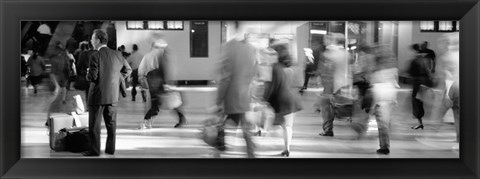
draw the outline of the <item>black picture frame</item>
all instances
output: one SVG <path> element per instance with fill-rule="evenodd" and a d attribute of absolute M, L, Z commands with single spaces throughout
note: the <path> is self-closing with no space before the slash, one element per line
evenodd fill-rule
<path fill-rule="evenodd" d="M 480 178 L 479 151 L 479 75 L 479 35 L 480 5 L 477 0 L 300 0 L 245 0 L 241 1 L 231 0 L 180 0 L 176 1 L 164 0 L 150 1 L 113 0 L 0 0 L 0 22 L 1 26 L 0 37 L 0 80 L 0 178 L 195 178 L 351 178 Z M 158 18 L 176 20 L 439 20 L 460 20 L 460 47 L 461 105 L 461 130 L 460 159 L 252 159 L 76 159 L 20 159 L 20 81 L 18 77 L 20 73 L 20 60 L 14 60 L 19 58 L 20 50 L 20 20 L 113 20 L 158 19 Z"/>

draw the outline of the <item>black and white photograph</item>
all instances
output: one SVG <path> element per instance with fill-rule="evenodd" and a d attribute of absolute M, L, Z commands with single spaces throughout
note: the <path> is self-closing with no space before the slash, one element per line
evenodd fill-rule
<path fill-rule="evenodd" d="M 445 20 L 411 21 L 359 21 L 314 21 L 186 20 L 120 20 L 86 21 L 22 20 L 20 26 L 21 62 L 20 93 L 21 158 L 146 158 L 150 159 L 167 158 L 219 159 L 226 158 L 264 158 L 287 159 L 295 158 L 334 159 L 460 159 L 460 103 L 460 21 Z"/>

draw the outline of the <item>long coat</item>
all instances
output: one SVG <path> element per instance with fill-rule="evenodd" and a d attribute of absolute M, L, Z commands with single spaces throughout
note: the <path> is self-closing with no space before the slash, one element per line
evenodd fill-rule
<path fill-rule="evenodd" d="M 115 104 L 119 101 L 121 87 L 121 83 L 132 71 L 128 63 L 123 57 L 121 53 L 110 49 L 106 47 L 102 47 L 91 55 L 90 58 L 89 68 L 87 78 L 90 82 L 90 86 L 88 95 L 88 105 L 92 106 L 97 105 Z"/>
<path fill-rule="evenodd" d="M 282 116 L 299 111 L 303 108 L 301 104 L 301 100 L 299 94 L 295 89 L 293 83 L 294 77 L 292 69 L 288 69 L 284 64 L 280 63 L 276 63 L 273 67 L 272 74 L 272 81 L 267 87 L 264 95 L 264 99 L 269 102 L 272 107 L 276 113 Z M 290 70 L 290 73 L 286 72 Z"/>
<path fill-rule="evenodd" d="M 246 42 L 245 41 L 231 40 L 222 47 L 222 54 L 221 54 L 218 72 L 219 77 L 218 82 L 218 94 L 216 104 L 224 107 L 225 114 L 234 114 L 249 112 L 251 99 L 249 93 L 249 86 L 255 74 L 255 58 L 256 52 L 255 48 Z"/>

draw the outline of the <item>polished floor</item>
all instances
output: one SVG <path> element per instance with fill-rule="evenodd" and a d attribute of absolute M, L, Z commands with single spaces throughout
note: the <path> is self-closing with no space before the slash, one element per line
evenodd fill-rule
<path fill-rule="evenodd" d="M 313 106 L 321 89 L 317 88 L 308 89 L 303 96 L 304 110 L 297 113 L 294 123 L 290 158 L 459 158 L 458 144 L 455 140 L 455 130 L 451 110 L 443 120 L 429 119 L 431 105 L 438 101 L 434 101 L 426 104 L 425 130 L 419 130 L 409 129 L 417 123 L 411 116 L 410 90 L 407 87 L 400 89 L 397 108 L 391 122 L 391 155 L 379 155 L 374 152 L 378 149 L 378 134 L 373 119 L 369 124 L 369 130 L 365 138 L 357 140 L 354 132 L 347 121 L 338 120 L 334 122 L 335 137 L 322 137 L 318 135 L 321 131 L 321 119 L 320 114 L 316 113 Z M 240 130 L 231 126 L 227 131 L 226 141 L 228 150 L 220 153 L 204 143 L 200 138 L 201 130 L 204 120 L 213 116 L 207 110 L 213 103 L 216 88 L 210 87 L 182 87 L 176 89 L 183 92 L 185 103 L 184 109 L 188 124 L 182 128 L 173 128 L 177 121 L 176 117 L 172 111 L 162 111 L 156 119 L 153 129 L 143 130 L 138 129 L 145 113 L 149 107 L 148 103 L 143 103 L 139 94 L 137 94 L 137 101 L 131 101 L 131 97 L 123 98 L 118 107 L 116 152 L 114 156 L 102 154 L 99 158 L 242 158 L 246 157 L 245 152 L 245 143 Z M 21 154 L 22 158 L 86 158 L 77 153 L 50 151 L 47 130 L 44 125 L 47 116 L 46 112 L 49 102 L 53 101 L 56 112 L 66 112 L 72 110 L 72 99 L 64 105 L 57 100 L 53 100 L 50 93 L 45 89 L 40 89 L 38 94 L 33 94 L 33 88 L 22 88 L 22 129 Z M 257 158 L 284 158 L 279 155 L 283 148 L 283 141 L 281 129 L 275 128 L 267 132 L 263 132 L 261 136 L 254 136 Z M 102 151 L 103 151 L 107 132 L 103 126 L 102 131 Z M 74 94 L 84 94 L 78 91 L 69 91 L 66 99 L 71 99 Z"/>

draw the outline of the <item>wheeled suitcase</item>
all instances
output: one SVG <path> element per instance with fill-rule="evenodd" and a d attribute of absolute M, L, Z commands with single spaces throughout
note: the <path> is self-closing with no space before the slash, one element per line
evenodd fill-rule
<path fill-rule="evenodd" d="M 59 130 L 66 128 L 70 128 L 77 127 L 75 128 L 85 127 L 85 129 L 88 125 L 88 113 L 85 113 L 78 115 L 75 113 L 71 113 L 74 115 L 71 115 L 63 113 L 54 113 L 52 114 L 51 114 L 48 120 L 50 143 L 50 147 L 52 150 L 59 151 L 65 150 L 65 144 L 63 140 L 66 136 L 66 132 L 62 132 Z"/>

